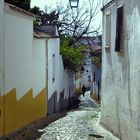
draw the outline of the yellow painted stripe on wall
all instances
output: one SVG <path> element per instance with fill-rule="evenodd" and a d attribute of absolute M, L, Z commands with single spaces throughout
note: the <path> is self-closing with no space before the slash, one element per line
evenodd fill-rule
<path fill-rule="evenodd" d="M 5 108 L 5 119 L 4 117 L 5 122 L 4 127 L 5 125 L 4 134 L 5 135 L 17 129 L 18 128 L 22 127 L 46 115 L 47 106 L 46 99 L 46 89 L 44 88 L 34 99 L 33 96 L 33 91 L 31 88 L 18 102 L 16 99 L 16 89 L 13 89 L 8 93 L 4 96 Z"/>
<path fill-rule="evenodd" d="M 0 136 L 2 136 L 4 132 L 4 110 L 3 101 L 3 97 L 0 96 Z"/>

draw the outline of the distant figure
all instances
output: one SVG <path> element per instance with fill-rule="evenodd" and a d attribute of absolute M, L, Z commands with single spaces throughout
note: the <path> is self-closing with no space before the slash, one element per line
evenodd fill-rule
<path fill-rule="evenodd" d="M 86 88 L 83 84 L 82 89 L 83 97 L 84 97 L 86 89 Z"/>

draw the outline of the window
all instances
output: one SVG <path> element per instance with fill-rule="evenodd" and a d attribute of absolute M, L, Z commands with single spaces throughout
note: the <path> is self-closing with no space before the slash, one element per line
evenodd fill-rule
<path fill-rule="evenodd" d="M 111 46 L 111 13 L 109 12 L 106 16 L 106 36 L 105 34 L 106 38 L 105 37 L 106 41 L 105 47 L 108 48 Z"/>
<path fill-rule="evenodd" d="M 93 81 L 95 82 L 95 73 L 94 71 Z"/>
<path fill-rule="evenodd" d="M 52 82 L 56 81 L 55 80 L 55 54 L 53 54 L 52 57 Z"/>
<path fill-rule="evenodd" d="M 122 50 L 121 44 L 122 40 L 123 35 L 122 37 L 123 31 L 123 6 L 122 6 L 118 8 L 117 8 L 116 23 L 116 31 L 115 46 L 115 51 L 120 52 L 118 51 Z"/>

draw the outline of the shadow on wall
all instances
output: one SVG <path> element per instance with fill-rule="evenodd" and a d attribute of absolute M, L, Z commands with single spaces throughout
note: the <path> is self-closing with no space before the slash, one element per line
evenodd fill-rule
<path fill-rule="evenodd" d="M 48 115 L 50 115 L 57 112 L 56 106 L 57 102 L 57 91 L 55 91 L 52 95 L 50 99 L 48 99 L 47 109 L 48 113 Z"/>
<path fill-rule="evenodd" d="M 50 99 L 48 99 L 48 106 L 47 104 L 48 111 L 48 115 L 52 115 L 52 114 L 64 111 L 68 109 L 71 103 L 71 98 L 69 93 L 69 97 L 68 98 L 64 98 L 64 93 L 65 89 L 64 88 L 62 92 L 61 92 L 59 97 L 57 97 L 57 91 L 55 91 L 52 95 Z"/>
<path fill-rule="evenodd" d="M 132 11 L 136 8 L 138 8 L 139 13 L 140 15 L 140 4 L 139 0 L 134 0 L 136 1 L 132 1 L 130 5 L 129 1 L 127 4 L 128 4 L 128 10 L 129 9 L 127 12 L 134 12 Z M 129 14 L 132 15 L 132 13 Z M 131 5 L 131 8 L 129 8 L 130 7 Z M 133 10 L 130 10 L 131 9 Z"/>
<path fill-rule="evenodd" d="M 63 90 L 60 94 L 59 104 L 60 112 L 64 110 L 64 88 Z"/>

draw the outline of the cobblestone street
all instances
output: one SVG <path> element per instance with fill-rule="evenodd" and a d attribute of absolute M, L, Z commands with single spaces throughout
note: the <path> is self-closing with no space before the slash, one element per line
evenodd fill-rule
<path fill-rule="evenodd" d="M 115 137 L 109 132 L 104 129 L 99 123 L 100 115 L 100 107 L 90 98 L 89 93 L 90 92 L 86 92 L 85 97 L 80 96 L 80 101 L 81 101 L 78 109 L 72 110 L 69 112 L 68 112 L 66 116 L 52 123 L 48 126 L 45 128 L 41 130 L 38 131 L 43 132 L 43 135 L 37 140 L 94 140 L 98 139 L 103 140 L 120 140 Z"/>

